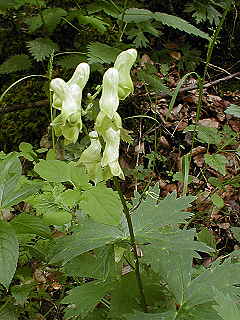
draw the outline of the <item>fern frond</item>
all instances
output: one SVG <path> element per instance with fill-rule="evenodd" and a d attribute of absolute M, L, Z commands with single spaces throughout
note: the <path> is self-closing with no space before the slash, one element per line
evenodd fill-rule
<path fill-rule="evenodd" d="M 38 61 L 42 61 L 46 58 L 49 57 L 53 50 L 58 50 L 58 45 L 50 39 L 48 38 L 37 38 L 37 39 L 30 41 L 27 42 L 27 45 L 30 52 L 34 58 L 35 59 Z"/>
<path fill-rule="evenodd" d="M 93 42 L 95 43 L 91 43 L 88 47 L 88 54 L 87 58 L 89 63 L 91 64 L 95 63 L 99 63 L 101 64 L 105 63 L 109 64 L 114 62 L 117 56 L 121 51 L 120 49 L 109 46 L 108 45 L 97 42 Z"/>
<path fill-rule="evenodd" d="M 154 12 L 154 18 L 161 23 L 187 33 L 190 34 L 209 40 L 210 40 L 210 38 L 207 33 L 204 32 L 200 30 L 194 26 L 189 23 L 185 20 L 176 16 L 167 14 L 165 13 L 156 12 L 155 14 Z"/>
<path fill-rule="evenodd" d="M 0 67 L 0 74 L 6 74 L 8 73 L 21 71 L 28 70 L 31 68 L 31 61 L 27 55 L 23 54 L 21 55 L 16 55 L 12 56 L 1 64 Z"/>
<path fill-rule="evenodd" d="M 133 23 L 131 22 L 138 23 L 145 22 L 153 19 L 154 15 L 150 10 L 144 9 L 134 8 L 130 8 L 126 10 L 124 16 L 124 22 L 129 23 Z"/>

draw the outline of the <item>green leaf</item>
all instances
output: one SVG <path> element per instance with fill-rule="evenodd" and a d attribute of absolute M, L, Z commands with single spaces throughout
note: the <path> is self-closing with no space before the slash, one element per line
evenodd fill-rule
<path fill-rule="evenodd" d="M 68 55 L 61 58 L 57 59 L 55 63 L 58 65 L 59 65 L 65 70 L 71 69 L 75 69 L 78 65 L 81 62 L 85 62 L 87 61 L 86 56 L 79 53 L 80 54 L 68 54 Z"/>
<path fill-rule="evenodd" d="M 87 219 L 87 221 L 82 221 L 81 224 L 73 235 L 70 235 L 60 239 L 57 238 L 55 246 L 53 246 L 51 254 L 52 257 L 50 263 L 58 263 L 60 262 L 64 264 L 83 253 L 87 252 L 93 249 L 101 247 L 107 244 L 109 244 L 118 239 L 122 239 L 123 235 L 120 229 L 102 224 L 97 223 L 91 220 L 92 219 Z"/>
<path fill-rule="evenodd" d="M 71 175 L 70 170 L 71 172 L 71 166 L 64 162 L 59 160 L 40 160 L 40 162 L 35 165 L 34 168 L 35 172 L 36 172 L 43 178 L 51 182 L 63 182 L 70 181 L 71 179 Z"/>
<path fill-rule="evenodd" d="M 135 274 L 134 272 L 131 272 L 121 277 L 120 281 L 117 282 L 115 286 L 112 294 L 111 305 L 110 316 L 113 317 L 117 317 L 124 314 L 130 313 L 137 309 L 140 309 L 139 304 L 139 290 L 137 286 Z"/>
<path fill-rule="evenodd" d="M 150 10 L 135 8 L 130 8 L 126 10 L 123 18 L 124 22 L 129 23 L 136 23 L 145 22 L 153 19 L 154 15 Z M 119 20 L 121 20 L 122 16 L 121 14 L 119 17 Z"/>
<path fill-rule="evenodd" d="M 49 181 L 50 182 L 65 182 L 69 181 L 73 183 L 75 186 L 83 189 L 87 189 L 91 186 L 88 182 L 88 177 L 83 168 L 79 168 L 72 165 L 59 160 L 40 160 L 40 162 L 34 166 L 34 170 L 43 178 Z"/>
<path fill-rule="evenodd" d="M 110 225 L 114 225 L 116 226 L 119 224 L 122 217 L 122 205 L 117 192 L 115 192 L 111 189 L 106 187 L 104 183 L 99 183 L 94 187 L 84 192 L 82 198 L 80 202 L 80 207 L 83 211 L 91 216 L 91 218 L 98 222 Z"/>
<path fill-rule="evenodd" d="M 225 166 L 228 162 L 228 161 L 224 155 L 219 154 L 215 154 L 209 155 L 211 154 L 205 154 L 204 157 L 205 163 L 223 175 L 226 175 L 226 170 Z"/>
<path fill-rule="evenodd" d="M 19 313 L 18 315 L 15 311 L 15 308 L 14 307 L 9 305 L 8 303 L 3 309 L 1 307 L 0 314 L 0 320 L 19 320 Z"/>
<path fill-rule="evenodd" d="M 213 203 L 213 205 L 217 207 L 219 209 L 223 208 L 224 206 L 224 200 L 217 194 L 215 193 L 211 195 L 211 199 Z"/>
<path fill-rule="evenodd" d="M 228 108 L 225 111 L 226 114 L 229 114 L 234 116 L 238 118 L 240 118 L 240 107 L 239 105 L 231 104 L 230 104 Z"/>
<path fill-rule="evenodd" d="M 195 197 L 191 196 L 186 196 L 176 199 L 176 193 L 172 193 L 171 195 L 160 201 L 157 205 L 152 201 L 148 199 L 141 204 L 137 210 L 132 216 L 133 225 L 136 233 L 139 233 L 151 230 L 155 230 L 162 226 L 172 224 L 184 223 L 192 214 L 184 212 L 182 210 L 189 207 L 191 202 L 195 200 Z"/>
<path fill-rule="evenodd" d="M 231 227 L 231 231 L 232 231 L 235 238 L 239 243 L 240 241 L 240 227 Z"/>
<path fill-rule="evenodd" d="M 171 15 L 164 13 L 157 12 L 153 14 L 155 19 L 163 24 L 165 24 L 170 27 L 172 27 L 181 31 L 183 31 L 189 34 L 209 40 L 210 40 L 210 38 L 207 33 L 203 32 L 183 19 L 173 15 Z"/>
<path fill-rule="evenodd" d="M 92 278 L 100 280 L 105 280 L 110 277 L 116 274 L 118 270 L 117 265 L 114 260 L 114 254 L 113 245 L 108 245 L 110 246 L 105 246 L 94 250 L 94 254 L 91 253 L 93 252 L 82 254 L 68 262 L 64 266 L 64 271 L 68 276 L 79 277 L 85 277 Z"/>
<path fill-rule="evenodd" d="M 122 50 L 97 42 L 95 42 L 88 45 L 88 61 L 90 64 L 94 63 L 98 63 L 102 64 L 105 63 L 109 64 L 113 63 L 116 59 L 116 58 L 121 51 Z"/>
<path fill-rule="evenodd" d="M 198 132 L 197 139 L 198 137 L 198 140 L 204 143 L 218 145 L 221 143 L 221 137 L 219 134 L 217 129 L 216 128 L 212 128 L 199 125 L 197 128 Z"/>
<path fill-rule="evenodd" d="M 100 32 L 101 33 L 103 33 L 107 31 L 107 26 L 108 28 L 109 24 L 103 21 L 99 17 L 87 16 L 79 15 L 77 16 L 79 24 L 85 24 L 83 25 L 89 24 L 94 28 Z"/>
<path fill-rule="evenodd" d="M 216 240 L 213 234 L 206 228 L 205 228 L 201 230 L 197 235 L 198 240 L 215 249 L 216 249 Z"/>
<path fill-rule="evenodd" d="M 100 301 L 110 290 L 111 286 L 108 282 L 103 282 L 94 281 L 84 284 L 69 291 L 67 296 L 60 303 L 66 304 L 70 304 L 65 312 L 65 319 L 69 319 L 71 317 L 81 316 L 81 318 L 86 317 L 89 312 L 91 312 Z"/>
<path fill-rule="evenodd" d="M 18 285 L 11 287 L 11 293 L 14 298 L 15 298 L 16 302 L 16 304 L 24 305 L 26 303 L 30 293 L 34 288 L 34 285 L 32 284 L 25 284 L 21 285 Z"/>
<path fill-rule="evenodd" d="M 42 11 L 43 19 L 47 29 L 48 29 L 49 32 L 53 32 L 58 24 L 61 22 L 61 18 L 67 15 L 67 13 L 64 9 L 54 7 L 56 8 L 49 8 Z"/>
<path fill-rule="evenodd" d="M 172 320 L 176 319 L 176 312 L 174 311 L 170 311 L 162 313 L 144 313 L 139 311 L 135 311 L 134 314 L 129 314 L 124 316 L 126 320 Z"/>
<path fill-rule="evenodd" d="M 24 54 L 20 54 L 22 55 L 16 55 L 12 56 L 5 61 L 0 65 L 0 74 L 5 74 L 9 73 L 14 72 L 29 70 L 31 67 L 32 66 L 30 58 L 26 55 Z"/>
<path fill-rule="evenodd" d="M 14 229 L 7 223 L 3 221 L 0 220 L 0 283 L 6 288 L 8 288 L 11 282 L 16 270 L 19 252 L 18 243 L 15 233 Z"/>
<path fill-rule="evenodd" d="M 193 256 L 195 255 L 194 250 L 209 252 L 210 251 L 214 251 L 205 246 L 200 242 L 194 241 L 195 230 L 181 230 L 173 232 L 165 232 L 147 233 L 142 237 L 137 237 L 137 240 L 141 243 L 148 243 L 141 247 L 143 254 L 143 261 L 148 264 L 150 264 L 153 271 L 159 274 L 166 282 L 171 292 L 175 295 L 176 303 L 182 305 L 184 300 L 185 292 L 191 281 L 192 263 Z"/>
<path fill-rule="evenodd" d="M 240 311 L 239 306 L 240 308 L 239 302 L 238 304 L 231 298 L 229 294 L 227 294 L 227 295 L 222 292 L 218 290 L 215 290 L 215 299 L 218 305 L 213 307 L 216 310 L 223 320 L 235 320 L 240 319 Z"/>
<path fill-rule="evenodd" d="M 214 301 L 214 288 L 221 291 L 225 294 L 230 294 L 231 297 L 235 297 L 239 295 L 240 291 L 236 284 L 240 283 L 240 275 L 239 271 L 240 265 L 239 263 L 231 264 L 226 263 L 213 268 L 206 269 L 206 271 L 192 281 L 190 285 L 186 291 L 186 304 L 189 308 L 192 306 L 203 304 L 209 302 Z"/>
<path fill-rule="evenodd" d="M 38 235 L 44 238 L 49 238 L 50 236 L 50 232 L 49 228 L 45 225 L 40 217 L 30 215 L 22 213 L 14 218 L 15 219 L 12 219 L 10 223 L 14 230 L 15 230 L 16 234 L 33 234 Z"/>
<path fill-rule="evenodd" d="M 19 203 L 24 200 L 29 196 L 37 192 L 40 186 L 36 183 L 32 182 L 25 183 L 21 183 L 21 164 L 19 160 L 15 154 L 11 154 L 4 159 L 5 160 L 0 161 L 0 173 L 1 171 L 0 180 L 0 208 L 7 208 Z"/>
<path fill-rule="evenodd" d="M 37 39 L 30 41 L 27 42 L 27 47 L 28 45 L 29 50 L 32 55 L 36 60 L 37 61 L 42 61 L 46 58 L 50 56 L 53 50 L 58 50 L 58 45 L 48 38 L 37 38 Z"/>

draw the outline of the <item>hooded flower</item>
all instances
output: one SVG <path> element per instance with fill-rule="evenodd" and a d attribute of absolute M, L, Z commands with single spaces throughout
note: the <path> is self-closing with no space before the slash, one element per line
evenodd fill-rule
<path fill-rule="evenodd" d="M 90 140 L 91 142 L 88 148 L 83 151 L 79 160 L 76 165 L 83 164 L 87 168 L 88 174 L 90 179 L 95 180 L 97 176 L 97 172 L 100 168 L 101 160 L 101 144 L 98 138 L 98 135 L 96 131 L 93 131 L 89 133 Z"/>
<path fill-rule="evenodd" d="M 76 69 L 72 77 L 67 83 L 63 80 L 59 78 L 53 79 L 50 84 L 50 88 L 54 91 L 53 98 L 53 107 L 61 110 L 61 114 L 56 117 L 52 123 L 56 135 L 59 136 L 63 135 L 65 139 L 65 144 L 74 143 L 77 141 L 79 133 L 82 129 L 81 110 L 82 91 L 88 80 L 89 75 L 90 71 L 88 64 L 84 63 L 80 63 Z"/>
<path fill-rule="evenodd" d="M 114 113 L 118 108 L 119 103 L 118 92 L 119 75 L 117 70 L 114 68 L 109 68 L 105 73 L 103 77 L 102 93 L 101 97 L 99 101 L 100 110 L 111 119 L 113 118 Z"/>
<path fill-rule="evenodd" d="M 122 52 L 118 55 L 114 64 L 114 68 L 118 70 L 119 74 L 119 75 L 118 95 L 120 100 L 124 100 L 130 93 L 133 93 L 134 89 L 130 74 L 131 67 L 132 67 L 137 57 L 137 51 L 134 49 L 129 49 L 127 50 Z"/>

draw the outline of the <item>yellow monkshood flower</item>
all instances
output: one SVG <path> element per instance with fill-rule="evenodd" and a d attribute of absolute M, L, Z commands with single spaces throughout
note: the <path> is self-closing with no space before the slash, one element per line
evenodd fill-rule
<path fill-rule="evenodd" d="M 124 100 L 130 93 L 133 93 L 134 89 L 133 83 L 131 79 L 130 72 L 131 68 L 136 60 L 137 56 L 137 51 L 134 49 L 129 49 L 127 50 L 122 52 L 118 55 L 114 64 L 114 68 L 116 68 L 117 69 L 119 73 L 119 77 L 118 94 L 120 100 Z"/>
<path fill-rule="evenodd" d="M 109 166 L 112 175 L 114 176 L 118 176 L 122 179 L 125 179 L 121 168 L 118 161 L 119 155 L 120 134 L 120 130 L 115 130 L 111 127 L 104 132 L 103 137 L 103 138 L 105 142 L 105 147 L 101 163 L 102 167 L 106 167 Z"/>
<path fill-rule="evenodd" d="M 76 69 L 71 79 L 67 83 L 62 79 L 58 78 L 51 80 L 50 87 L 53 91 L 53 107 L 61 110 L 61 114 L 59 115 L 53 120 L 52 125 L 54 128 L 56 136 L 60 136 L 63 135 L 65 139 L 65 144 L 74 143 L 77 141 L 79 133 L 82 129 L 82 123 L 81 116 L 82 108 L 81 110 L 82 91 L 88 80 L 90 71 L 89 65 L 85 63 L 80 63 Z"/>
<path fill-rule="evenodd" d="M 114 68 L 110 68 L 104 73 L 103 80 L 102 89 L 102 93 L 101 97 L 99 101 L 100 110 L 111 119 L 112 119 L 114 114 L 117 110 L 119 104 L 118 91 L 119 76 L 118 71 Z"/>
<path fill-rule="evenodd" d="M 83 164 L 86 168 L 90 179 L 94 181 L 97 176 L 98 170 L 100 169 L 101 165 L 101 144 L 98 138 L 98 135 L 96 131 L 93 131 L 89 133 L 90 140 L 91 142 L 88 148 L 83 151 L 77 163 L 77 165 Z"/>

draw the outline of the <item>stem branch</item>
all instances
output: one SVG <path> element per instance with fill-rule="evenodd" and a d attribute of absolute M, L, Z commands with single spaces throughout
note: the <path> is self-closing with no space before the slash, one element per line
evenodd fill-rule
<path fill-rule="evenodd" d="M 147 312 L 147 308 L 142 281 L 140 271 L 139 257 L 138 256 L 136 243 L 132 222 L 130 212 L 125 199 L 121 190 L 121 188 L 117 177 L 113 177 L 114 184 L 118 192 L 121 201 L 123 206 L 123 209 L 127 222 L 130 235 L 130 240 L 134 255 L 135 259 L 135 272 L 137 283 L 139 290 L 141 299 L 141 303 L 143 307 L 144 312 Z"/>

